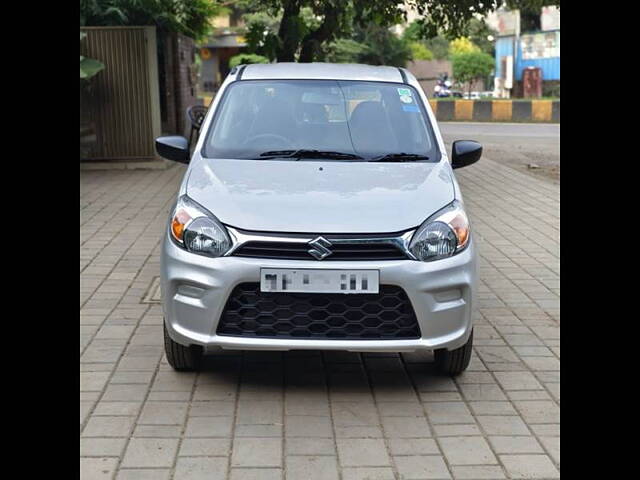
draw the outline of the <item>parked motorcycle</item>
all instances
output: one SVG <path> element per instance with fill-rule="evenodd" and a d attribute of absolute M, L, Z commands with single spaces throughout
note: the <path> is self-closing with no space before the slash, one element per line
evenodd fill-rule
<path fill-rule="evenodd" d="M 463 96 L 462 92 L 458 91 L 452 89 L 453 84 L 448 78 L 448 73 L 442 73 L 437 80 L 434 89 L 434 97 L 439 97 L 443 98 L 450 97 L 462 98 Z"/>

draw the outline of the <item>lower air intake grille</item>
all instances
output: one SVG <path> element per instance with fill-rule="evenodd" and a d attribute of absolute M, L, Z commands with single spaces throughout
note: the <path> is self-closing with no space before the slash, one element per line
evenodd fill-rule
<path fill-rule="evenodd" d="M 379 339 L 413 339 L 420 338 L 420 331 L 414 311 L 408 297 L 402 288 L 389 285 L 381 285 L 379 294 L 276 293 L 260 292 L 260 283 L 243 283 L 234 288 L 226 304 L 217 329 L 217 335 L 262 338 L 370 340 Z"/>

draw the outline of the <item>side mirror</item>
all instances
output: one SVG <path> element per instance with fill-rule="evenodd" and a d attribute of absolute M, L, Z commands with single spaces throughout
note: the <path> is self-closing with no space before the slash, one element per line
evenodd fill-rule
<path fill-rule="evenodd" d="M 156 150 L 159 155 L 164 158 L 181 163 L 188 164 L 190 160 L 190 153 L 187 139 L 181 136 L 165 136 L 161 137 L 158 137 L 155 142 Z"/>
<path fill-rule="evenodd" d="M 470 165 L 476 162 L 480 159 L 482 152 L 482 145 L 477 142 L 469 140 L 454 141 L 452 147 L 452 160 L 451 165 L 453 169 L 460 168 Z"/>

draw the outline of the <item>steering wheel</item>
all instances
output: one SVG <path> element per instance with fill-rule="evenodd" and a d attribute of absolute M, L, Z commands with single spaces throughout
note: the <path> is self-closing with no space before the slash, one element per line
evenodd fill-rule
<path fill-rule="evenodd" d="M 291 140 L 285 137 L 276 134 L 266 133 L 264 134 L 259 134 L 250 138 L 244 141 L 244 145 L 251 145 L 255 144 L 259 140 L 266 139 L 270 139 L 273 141 L 267 141 L 265 145 L 274 145 L 279 146 L 281 145 L 286 146 L 292 144 Z"/>

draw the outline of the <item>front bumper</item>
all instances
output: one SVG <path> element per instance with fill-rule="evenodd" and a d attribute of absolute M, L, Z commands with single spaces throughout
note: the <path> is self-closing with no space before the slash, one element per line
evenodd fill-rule
<path fill-rule="evenodd" d="M 362 261 L 310 261 L 265 259 L 234 257 L 209 258 L 187 252 L 179 248 L 165 235 L 161 256 L 161 288 L 165 322 L 169 335 L 174 341 L 184 345 L 196 344 L 204 347 L 206 353 L 220 348 L 244 350 L 327 350 L 403 352 L 420 350 L 455 349 L 465 344 L 472 329 L 472 309 L 475 302 L 477 271 L 476 249 L 473 239 L 465 250 L 454 257 L 427 263 L 412 260 Z M 377 269 L 380 273 L 380 284 L 397 285 L 405 290 L 414 308 L 421 330 L 421 338 L 408 340 L 345 340 L 248 338 L 215 335 L 218 322 L 229 295 L 236 285 L 246 282 L 260 282 L 260 268 Z"/>

